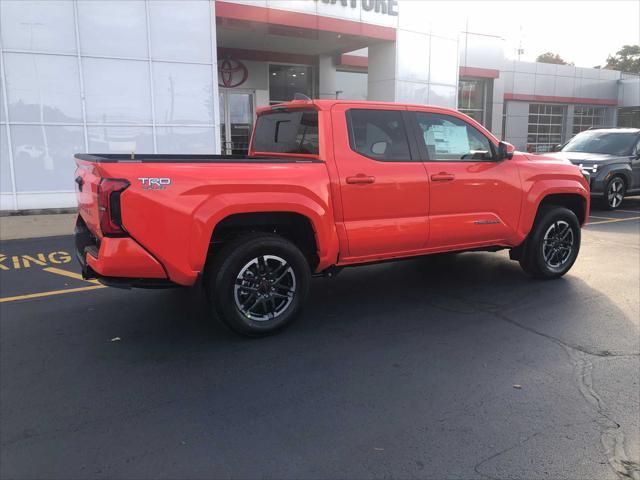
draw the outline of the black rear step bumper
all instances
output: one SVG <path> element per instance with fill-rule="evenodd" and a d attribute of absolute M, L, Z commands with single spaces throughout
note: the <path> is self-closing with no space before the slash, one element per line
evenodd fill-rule
<path fill-rule="evenodd" d="M 78 216 L 74 232 L 76 252 L 76 257 L 81 266 L 83 279 L 87 280 L 96 279 L 102 284 L 106 286 L 125 289 L 136 288 L 159 289 L 170 288 L 176 288 L 181 286 L 167 279 L 149 278 L 111 277 L 99 274 L 88 265 L 86 259 L 86 255 L 89 254 L 96 258 L 98 257 L 99 247 L 97 240 L 88 229 L 80 216 Z"/>

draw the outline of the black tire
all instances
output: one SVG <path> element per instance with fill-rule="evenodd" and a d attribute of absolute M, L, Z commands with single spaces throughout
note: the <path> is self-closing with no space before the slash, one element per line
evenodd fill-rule
<path fill-rule="evenodd" d="M 609 210 L 614 210 L 620 207 L 624 199 L 624 196 L 626 192 L 626 183 L 623 177 L 619 175 L 614 175 L 607 183 L 602 200 L 605 208 Z"/>
<path fill-rule="evenodd" d="M 230 241 L 222 247 L 208 267 L 205 277 L 205 289 L 212 309 L 224 324 L 236 333 L 251 337 L 260 337 L 277 333 L 287 326 L 297 317 L 308 293 L 311 276 L 310 268 L 306 258 L 293 243 L 275 234 L 257 233 L 249 233 Z M 283 277 L 278 284 L 273 283 L 282 273 Z M 244 270 L 243 275 L 236 288 L 238 277 Z M 253 310 L 248 308 L 257 302 Z"/>
<path fill-rule="evenodd" d="M 579 252 L 581 239 L 581 231 L 579 222 L 574 212 L 566 208 L 558 206 L 549 206 L 544 208 L 538 214 L 532 230 L 528 236 L 520 263 L 526 273 L 536 278 L 547 279 L 559 278 L 569 271 L 575 262 Z"/>

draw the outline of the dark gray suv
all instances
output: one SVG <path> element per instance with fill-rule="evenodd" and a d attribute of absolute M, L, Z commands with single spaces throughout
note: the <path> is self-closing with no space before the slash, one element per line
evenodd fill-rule
<path fill-rule="evenodd" d="M 574 164 L 580 166 L 581 170 L 589 175 L 592 199 L 601 200 L 605 207 L 612 210 L 620 207 L 625 195 L 640 194 L 640 129 L 634 128 L 599 128 L 585 131 L 578 134 L 561 147 L 559 151 L 547 155 L 568 159 Z"/>

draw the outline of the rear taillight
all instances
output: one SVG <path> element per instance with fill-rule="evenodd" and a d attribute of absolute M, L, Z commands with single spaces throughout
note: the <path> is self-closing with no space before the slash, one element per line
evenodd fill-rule
<path fill-rule="evenodd" d="M 122 192 L 130 185 L 128 181 L 120 179 L 102 179 L 98 187 L 98 207 L 101 231 L 106 236 L 123 236 L 127 234 L 122 226 L 120 197 Z"/>

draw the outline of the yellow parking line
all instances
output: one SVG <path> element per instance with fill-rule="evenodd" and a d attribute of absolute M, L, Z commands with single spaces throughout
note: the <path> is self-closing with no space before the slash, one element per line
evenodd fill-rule
<path fill-rule="evenodd" d="M 636 220 L 640 220 L 640 216 L 636 217 L 626 218 L 615 219 L 611 219 L 602 221 L 594 222 L 589 222 L 588 225 L 596 225 L 609 223 L 620 222 Z"/>
<path fill-rule="evenodd" d="M 22 300 L 26 300 L 50 296 L 72 293 L 87 291 L 104 288 L 107 288 L 103 285 L 95 285 L 91 286 L 68 289 L 44 292 L 8 297 L 0 298 L 0 303 L 10 302 L 15 301 Z"/>
<path fill-rule="evenodd" d="M 65 270 L 54 267 L 48 267 L 43 269 L 45 271 L 56 274 L 69 277 L 74 279 L 81 280 L 91 283 L 97 284 L 100 283 L 96 280 L 87 280 L 83 279 L 82 275 L 78 274 L 78 273 Z"/>

